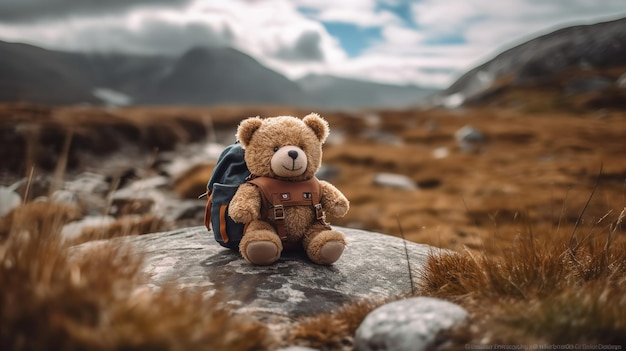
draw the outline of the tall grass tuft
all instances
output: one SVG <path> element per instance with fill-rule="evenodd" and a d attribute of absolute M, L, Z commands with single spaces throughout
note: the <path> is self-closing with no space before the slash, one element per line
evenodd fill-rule
<path fill-rule="evenodd" d="M 258 350 L 271 349 L 274 342 L 266 327 L 243 316 L 235 316 L 223 307 L 218 297 L 207 298 L 203 290 L 182 290 L 174 286 L 167 286 L 157 289 L 148 288 L 146 278 L 142 273 L 142 256 L 116 243 L 105 243 L 78 255 L 62 242 L 60 232 L 63 223 L 68 221 L 68 209 L 43 203 L 32 203 L 16 210 L 3 224 L 4 235 L 0 242 L 0 350 Z"/>
<path fill-rule="evenodd" d="M 474 328 L 474 341 L 507 342 L 519 342 L 523 340 L 535 342 L 605 342 L 626 343 L 626 338 L 623 332 L 626 328 L 626 299 L 623 294 L 626 289 L 626 244 L 613 241 L 626 213 L 626 207 L 614 222 L 596 234 L 592 228 L 582 240 L 573 235 L 543 238 L 539 240 L 531 233 L 521 235 L 498 257 L 467 251 L 459 253 L 442 253 L 430 256 L 422 276 L 420 288 L 421 293 L 456 301 L 469 309 L 477 323 Z"/>

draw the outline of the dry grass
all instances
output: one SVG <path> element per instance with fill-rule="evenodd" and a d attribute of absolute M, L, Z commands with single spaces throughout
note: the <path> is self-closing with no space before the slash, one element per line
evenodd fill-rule
<path fill-rule="evenodd" d="M 353 337 L 358 327 L 369 312 L 389 301 L 381 299 L 381 300 L 372 300 L 358 301 L 350 303 L 335 311 L 328 313 L 324 313 L 316 316 L 304 318 L 296 322 L 289 334 L 289 344 L 310 347 L 319 350 L 329 351 L 332 350 L 351 350 L 353 343 Z"/>
<path fill-rule="evenodd" d="M 626 244 L 614 241 L 624 217 L 626 207 L 614 222 L 597 232 L 594 227 L 588 228 L 587 235 L 562 235 L 539 241 L 531 231 L 519 236 L 499 257 L 467 250 L 460 253 L 434 255 L 430 257 L 422 278 L 421 293 L 451 300 L 467 307 L 474 322 L 471 328 L 458 334 L 459 343 L 513 343 L 517 344 L 544 343 L 603 343 L 626 344 L 626 317 L 623 313 L 626 308 L 626 299 L 623 294 L 626 289 Z"/>
<path fill-rule="evenodd" d="M 206 192 L 207 184 L 213 172 L 215 165 L 213 164 L 208 164 L 206 165 L 197 165 L 186 171 L 175 179 L 172 186 L 175 193 L 182 198 L 190 198 L 194 199 L 205 192 Z"/>
<path fill-rule="evenodd" d="M 141 272 L 142 256 L 112 242 L 80 255 L 70 255 L 67 246 L 60 240 L 60 229 L 67 220 L 66 209 L 48 206 L 46 210 L 34 202 L 14 211 L 9 232 L 0 245 L 0 350 L 155 350 L 262 350 L 271 349 L 273 342 L 266 327 L 243 316 L 236 317 L 223 308 L 219 298 L 206 298 L 201 290 L 181 290 L 174 286 L 167 286 L 155 291 L 146 287 L 147 279 Z"/>
<path fill-rule="evenodd" d="M 107 239 L 124 236 L 134 235 L 138 235 L 154 233 L 171 229 L 171 224 L 156 216 L 150 214 L 141 216 L 126 216 L 121 218 L 106 226 L 98 227 L 87 227 L 83 229 L 79 237 L 69 242 L 69 245 L 77 245 L 89 241 Z"/>

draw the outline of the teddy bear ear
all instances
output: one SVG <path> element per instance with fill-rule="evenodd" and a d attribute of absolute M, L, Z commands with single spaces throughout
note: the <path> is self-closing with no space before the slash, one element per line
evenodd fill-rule
<path fill-rule="evenodd" d="M 310 128 L 311 128 L 321 143 L 325 141 L 329 134 L 329 127 L 328 122 L 316 113 L 311 113 L 303 118 L 303 122 Z"/>
<path fill-rule="evenodd" d="M 242 121 L 238 126 L 236 136 L 244 148 L 249 144 L 253 134 L 260 128 L 264 121 L 258 116 L 254 117 L 250 117 Z"/>

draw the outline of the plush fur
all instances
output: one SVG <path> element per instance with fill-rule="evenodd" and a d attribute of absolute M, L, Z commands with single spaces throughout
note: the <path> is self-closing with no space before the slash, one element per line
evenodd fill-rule
<path fill-rule="evenodd" d="M 237 131 L 237 138 L 245 149 L 245 159 L 251 173 L 257 176 L 269 177 L 291 181 L 301 181 L 311 179 L 320 167 L 322 159 L 322 146 L 329 134 L 329 124 L 319 115 L 312 113 L 301 119 L 289 116 L 282 116 L 263 119 L 259 117 L 251 117 L 241 122 Z M 312 208 L 307 206 L 288 207 L 285 211 L 285 231 L 288 238 L 282 243 L 271 219 L 264 218 L 261 213 L 261 194 L 254 184 L 245 183 L 239 187 L 229 206 L 229 214 L 235 221 L 248 224 L 240 245 L 240 251 L 245 259 L 253 264 L 266 265 L 274 263 L 279 257 L 284 248 L 302 247 L 312 261 L 318 264 L 330 265 L 340 258 L 346 244 L 343 234 L 319 223 Z M 349 211 L 349 201 L 337 188 L 325 181 L 320 181 L 322 188 L 321 204 L 326 214 L 336 217 L 343 217 Z"/>

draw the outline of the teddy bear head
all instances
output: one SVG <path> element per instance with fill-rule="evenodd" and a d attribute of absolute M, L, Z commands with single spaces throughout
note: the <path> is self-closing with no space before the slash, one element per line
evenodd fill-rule
<path fill-rule="evenodd" d="M 249 170 L 254 175 L 294 181 L 306 180 L 312 178 L 320 167 L 322 158 L 322 145 L 328 136 L 329 132 L 328 123 L 317 114 L 313 113 L 301 119 L 290 116 L 283 116 L 266 118 L 254 117 L 248 118 L 241 122 L 237 130 L 237 138 L 245 150 L 245 160 Z"/>

